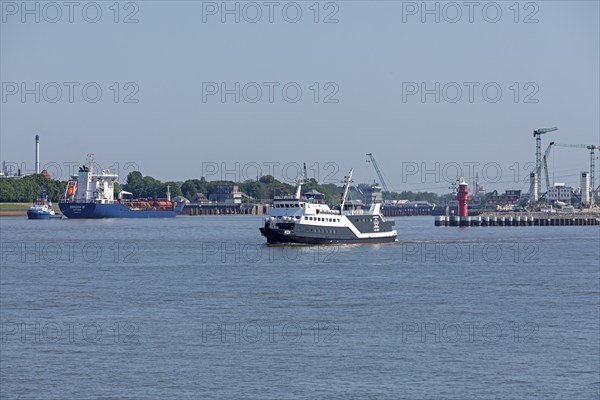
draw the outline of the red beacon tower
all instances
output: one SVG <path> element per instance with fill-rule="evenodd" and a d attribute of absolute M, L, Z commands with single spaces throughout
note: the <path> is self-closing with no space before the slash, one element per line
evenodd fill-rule
<path fill-rule="evenodd" d="M 468 190 L 468 185 L 462 176 L 459 181 L 457 192 L 457 200 L 459 205 L 458 212 L 458 216 L 462 218 L 468 216 L 468 207 L 467 203 L 471 198 L 468 193 L 469 189 Z"/>

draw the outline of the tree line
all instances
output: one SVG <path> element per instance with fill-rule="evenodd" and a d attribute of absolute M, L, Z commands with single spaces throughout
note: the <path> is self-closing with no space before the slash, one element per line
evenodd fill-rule
<path fill-rule="evenodd" d="M 257 180 L 249 180 L 238 183 L 230 181 L 207 181 L 203 176 L 199 179 L 191 179 L 181 182 L 169 181 L 163 182 L 150 176 L 144 176 L 138 170 L 129 173 L 123 186 L 115 181 L 115 197 L 122 189 L 132 193 L 134 198 L 166 198 L 168 186 L 172 197 L 183 196 L 188 199 L 192 199 L 197 193 L 202 193 L 208 198 L 217 191 L 218 186 L 224 184 L 237 185 L 240 191 L 248 196 L 245 201 L 266 200 L 279 196 L 293 195 L 295 191 L 295 186 L 280 181 L 269 175 L 264 176 Z M 49 179 L 40 173 L 20 178 L 0 179 L 0 202 L 32 202 L 39 196 L 42 186 L 46 187 L 47 196 L 53 201 L 58 201 L 60 197 L 65 191 L 67 182 Z M 437 193 L 404 191 L 399 193 L 393 192 L 384 192 L 382 197 L 386 200 L 393 200 L 426 201 L 439 204 L 441 198 Z M 304 181 L 303 191 L 314 189 L 324 194 L 325 201 L 330 204 L 339 202 L 342 188 L 334 184 L 320 184 L 313 178 Z M 351 191 L 352 198 L 361 198 L 361 190 L 367 189 L 369 185 L 359 185 Z"/>

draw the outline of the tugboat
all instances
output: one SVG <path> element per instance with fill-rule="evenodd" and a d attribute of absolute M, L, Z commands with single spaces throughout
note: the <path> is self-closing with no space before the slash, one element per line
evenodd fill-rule
<path fill-rule="evenodd" d="M 332 209 L 325 203 L 320 193 L 312 191 L 302 194 L 303 178 L 299 179 L 295 197 L 278 197 L 274 198 L 272 207 L 263 227 L 259 228 L 261 233 L 267 240 L 267 244 L 333 244 L 376 243 L 395 242 L 397 235 L 395 228 L 395 222 L 386 220 L 381 213 L 382 195 L 381 189 L 377 184 L 371 187 L 370 207 L 365 210 L 346 201 L 353 172 L 352 168 L 349 173 L 344 179 L 344 186 L 339 206 Z"/>
<path fill-rule="evenodd" d="M 60 211 L 69 219 L 88 218 L 161 218 L 174 217 L 182 211 L 184 204 L 171 201 L 170 193 L 167 187 L 167 199 L 124 199 L 122 195 L 131 193 L 123 191 L 118 194 L 118 199 L 114 199 L 114 184 L 119 177 L 108 170 L 103 170 L 99 173 L 94 172 L 92 155 L 88 155 L 88 164 L 79 168 L 78 175 L 73 175 L 69 181 L 63 197 L 59 203 Z"/>
<path fill-rule="evenodd" d="M 47 196 L 45 187 L 42 187 L 41 193 L 39 197 L 28 210 L 27 213 L 28 219 L 49 219 L 53 217 L 60 217 L 56 215 L 51 202 Z"/>

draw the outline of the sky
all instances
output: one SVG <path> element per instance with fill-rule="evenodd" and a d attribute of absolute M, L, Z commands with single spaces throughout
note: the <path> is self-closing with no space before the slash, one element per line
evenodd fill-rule
<path fill-rule="evenodd" d="M 559 130 L 543 136 L 542 153 L 551 141 L 566 144 L 600 144 L 600 14 L 599 1 L 473 2 L 336 1 L 254 2 L 153 1 L 45 2 L 1 1 L 0 50 L 0 80 L 3 86 L 0 107 L 0 159 L 12 168 L 34 170 L 34 135 L 40 134 L 41 165 L 62 180 L 92 152 L 98 166 L 117 170 L 121 183 L 132 169 L 162 180 L 181 181 L 192 178 L 246 180 L 270 173 L 291 184 L 305 162 L 310 176 L 324 183 L 339 183 L 352 167 L 355 182 L 369 182 L 378 178 L 365 153 L 372 153 L 392 190 L 447 192 L 451 181 L 462 175 L 471 183 L 477 178 L 486 189 L 529 189 L 529 177 L 535 158 L 534 129 L 558 126 Z M 580 171 L 589 170 L 589 153 L 586 149 L 554 147 L 548 161 L 550 180 L 578 187 Z M 596 185 L 600 184 L 600 172 L 596 171 Z"/>

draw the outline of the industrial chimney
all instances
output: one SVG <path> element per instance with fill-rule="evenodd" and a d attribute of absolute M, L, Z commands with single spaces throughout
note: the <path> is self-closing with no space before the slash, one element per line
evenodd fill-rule
<path fill-rule="evenodd" d="M 35 138 L 35 168 L 36 174 L 39 174 L 40 173 L 40 169 L 39 160 L 40 162 L 39 155 L 39 135 L 36 135 Z"/>

